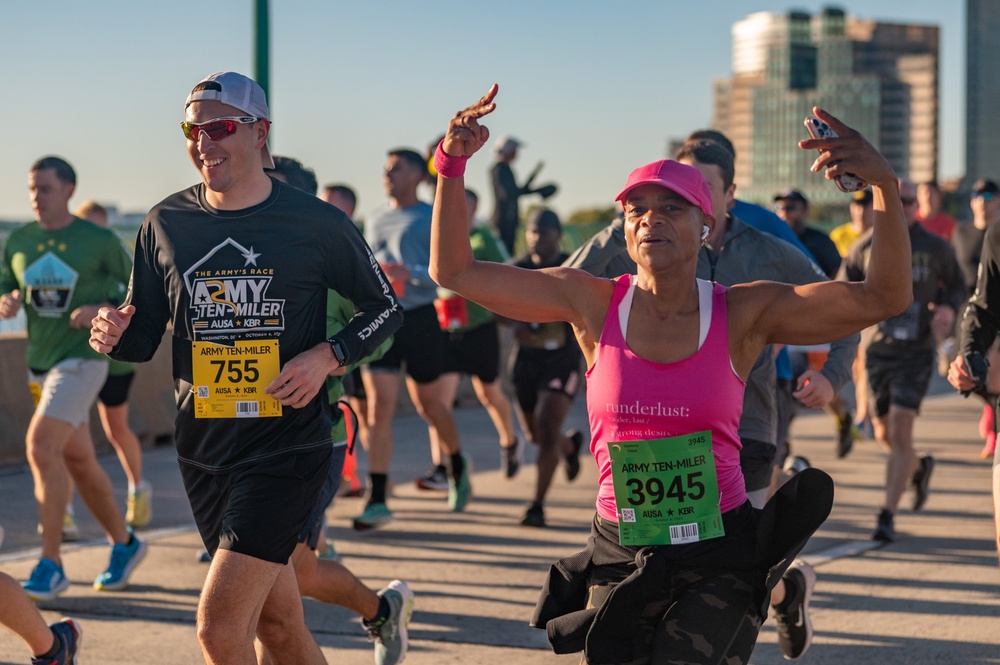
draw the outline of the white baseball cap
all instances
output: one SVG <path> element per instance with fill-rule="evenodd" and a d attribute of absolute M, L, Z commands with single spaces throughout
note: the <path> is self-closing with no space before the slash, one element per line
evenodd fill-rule
<path fill-rule="evenodd" d="M 251 116 L 270 121 L 266 97 L 262 88 L 254 80 L 235 72 L 217 72 L 206 77 L 196 85 L 188 96 L 185 105 L 185 110 L 193 101 L 215 100 L 235 108 Z M 261 151 L 263 168 L 274 169 L 274 162 L 266 142 Z"/>

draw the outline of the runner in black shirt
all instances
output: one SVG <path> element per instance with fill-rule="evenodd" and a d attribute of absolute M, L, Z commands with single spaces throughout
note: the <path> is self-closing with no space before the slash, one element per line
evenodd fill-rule
<path fill-rule="evenodd" d="M 229 72 L 209 75 L 188 95 L 183 126 L 190 157 L 204 182 L 167 198 L 149 212 L 138 234 L 130 290 L 122 309 L 102 308 L 93 323 L 91 346 L 120 360 L 143 361 L 152 358 L 168 323 L 172 324 L 173 369 L 178 410 L 176 440 L 183 479 L 202 538 L 213 559 L 198 607 L 198 637 L 207 663 L 256 662 L 253 640 L 255 632 L 274 663 L 319 663 L 326 662 L 305 625 L 294 573 L 287 563 L 318 496 L 330 462 L 330 407 L 323 389 L 327 374 L 368 354 L 399 326 L 402 315 L 389 284 L 354 225 L 334 207 L 269 178 L 262 169 L 274 166 L 267 145 L 269 117 L 263 89 L 243 75 Z M 334 289 L 353 303 L 357 313 L 339 335 L 325 339 L 327 289 Z"/>

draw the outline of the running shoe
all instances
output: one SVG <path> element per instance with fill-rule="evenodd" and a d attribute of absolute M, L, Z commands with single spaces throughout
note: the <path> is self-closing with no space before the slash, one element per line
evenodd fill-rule
<path fill-rule="evenodd" d="M 148 525 L 152 518 L 152 489 L 150 484 L 144 480 L 140 484 L 137 488 L 129 491 L 127 499 L 126 524 L 134 528 L 140 528 Z"/>
<path fill-rule="evenodd" d="M 571 482 L 577 478 L 581 469 L 580 461 L 579 457 L 583 442 L 583 434 L 575 428 L 566 432 L 566 437 L 569 438 L 572 446 L 571 452 L 565 456 L 567 480 Z"/>
<path fill-rule="evenodd" d="M 793 475 L 799 473 L 804 470 L 812 467 L 808 459 L 802 456 L 789 456 L 786 460 L 783 466 L 783 470 Z"/>
<path fill-rule="evenodd" d="M 523 454 L 524 440 L 520 435 L 516 435 L 514 445 L 507 447 L 501 447 L 500 451 L 501 463 L 501 469 L 505 478 L 509 480 L 515 477 L 519 471 Z"/>
<path fill-rule="evenodd" d="M 196 557 L 199 563 L 211 564 L 212 560 L 212 557 L 205 548 L 201 548 L 197 553 Z"/>
<path fill-rule="evenodd" d="M 26 593 L 35 602 L 53 600 L 70 586 L 70 581 L 65 575 L 62 567 L 51 560 L 46 558 L 41 558 L 32 571 L 28 581 L 23 584 Z"/>
<path fill-rule="evenodd" d="M 94 590 L 103 590 L 116 591 L 125 589 L 128 585 L 129 577 L 145 556 L 147 552 L 147 544 L 135 536 L 129 527 L 131 542 L 127 544 L 116 544 L 112 547 L 111 556 L 108 568 L 94 580 L 93 586 Z"/>
<path fill-rule="evenodd" d="M 448 491 L 448 474 L 445 466 L 440 465 L 431 469 L 422 477 L 416 479 L 416 486 L 420 489 L 434 491 Z"/>
<path fill-rule="evenodd" d="M 794 660 L 803 656 L 810 647 L 813 634 L 809 611 L 809 605 L 816 578 L 813 568 L 804 561 L 796 559 L 783 576 L 785 584 L 785 600 L 779 605 L 774 605 L 777 627 L 776 631 L 779 647 L 785 659 Z"/>
<path fill-rule="evenodd" d="M 914 490 L 914 495 L 912 507 L 913 511 L 920 511 L 925 504 L 929 495 L 929 483 L 935 464 L 934 457 L 927 455 L 920 458 L 920 468 L 916 471 L 912 477 L 911 483 Z"/>
<path fill-rule="evenodd" d="M 541 528 L 547 527 L 544 515 L 544 510 L 542 504 L 535 502 L 527 509 L 524 517 L 520 525 Z"/>
<path fill-rule="evenodd" d="M 454 512 L 462 512 L 466 507 L 471 497 L 471 485 L 470 481 L 471 467 L 471 461 L 467 456 L 462 455 L 463 463 L 463 468 L 460 477 L 457 479 L 449 475 L 448 480 L 448 505 L 450 510 Z"/>
<path fill-rule="evenodd" d="M 385 503 L 369 503 L 365 507 L 362 513 L 357 516 L 353 519 L 353 528 L 356 530 L 369 530 L 385 524 L 393 519 L 393 513 L 390 511 Z"/>
<path fill-rule="evenodd" d="M 77 657 L 82 641 L 82 629 L 78 622 L 72 619 L 63 617 L 60 621 L 49 626 L 53 633 L 56 643 L 57 651 L 54 656 L 46 656 L 32 657 L 31 665 L 74 665 L 78 662 Z"/>
<path fill-rule="evenodd" d="M 333 541 L 327 540 L 324 548 L 317 552 L 317 558 L 321 560 L 336 561 L 340 561 L 340 555 L 336 550 Z"/>
<path fill-rule="evenodd" d="M 369 640 L 375 644 L 374 661 L 376 665 L 396 665 L 404 661 L 408 648 L 408 626 L 411 620 L 415 600 L 414 595 L 404 581 L 393 580 L 388 586 L 378 592 L 379 596 L 385 599 L 389 607 L 389 616 L 378 626 L 372 625 L 363 619 L 362 624 L 369 634 Z"/>
<path fill-rule="evenodd" d="M 853 415 L 848 412 L 844 416 L 839 419 L 838 426 L 837 457 L 843 459 L 851 452 L 855 439 L 855 435 L 853 421 Z"/>
<path fill-rule="evenodd" d="M 878 515 L 877 526 L 872 538 L 874 540 L 886 543 L 890 543 L 895 541 L 894 519 L 894 514 L 883 508 Z"/>

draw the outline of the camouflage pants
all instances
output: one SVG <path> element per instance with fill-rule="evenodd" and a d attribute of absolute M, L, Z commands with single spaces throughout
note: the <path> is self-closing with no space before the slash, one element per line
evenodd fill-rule
<path fill-rule="evenodd" d="M 739 561 L 752 544 L 737 537 L 731 545 L 705 552 L 705 559 L 714 562 L 712 566 L 680 565 L 637 616 L 637 633 L 644 636 L 646 648 L 635 650 L 649 655 L 627 662 L 622 660 L 621 665 L 738 665 L 748 663 L 764 618 L 760 612 L 762 596 L 766 592 L 764 574 L 759 568 L 743 568 L 747 561 Z M 593 566 L 588 582 L 588 607 L 600 607 L 618 584 L 635 569 L 632 561 Z M 612 551 L 617 545 L 617 528 L 599 523 L 592 537 L 609 539 Z M 733 567 L 720 567 L 718 563 L 729 551 Z"/>

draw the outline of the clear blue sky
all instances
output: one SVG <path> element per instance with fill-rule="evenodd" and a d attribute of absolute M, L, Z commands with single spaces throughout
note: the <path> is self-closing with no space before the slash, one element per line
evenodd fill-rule
<path fill-rule="evenodd" d="M 497 110 L 487 123 L 494 137 L 510 133 L 527 143 L 514 167 L 522 178 L 539 159 L 546 163 L 540 179 L 558 181 L 561 192 L 549 202 L 559 213 L 609 204 L 632 167 L 664 157 L 666 141 L 710 124 L 712 80 L 730 75 L 731 23 L 755 11 L 783 12 L 794 6 L 814 13 L 829 3 L 816 0 L 711 0 L 704 2 L 637 0 L 630 2 L 511 0 L 501 3 L 410 2 L 402 0 L 351 3 L 316 0 L 273 0 L 271 4 L 271 108 L 275 134 L 272 151 L 297 158 L 316 171 L 320 184 L 341 180 L 356 187 L 362 215 L 384 202 L 380 173 L 387 148 L 410 145 L 420 150 L 445 129 L 449 116 L 482 95 L 494 80 L 501 84 Z M 187 92 L 203 75 L 226 69 L 252 74 L 252 0 L 207 3 L 202 0 L 172 0 L 168 2 L 50 0 L 5 4 L 0 26 L 0 88 L 5 99 L 3 158 L 0 162 L 0 219 L 30 219 L 25 173 L 36 157 L 58 153 L 77 167 L 79 182 L 72 206 L 90 197 L 128 211 L 144 211 L 171 193 L 197 182 L 178 126 Z M 964 167 L 964 3 L 940 0 L 854 0 L 837 5 L 860 17 L 900 22 L 941 25 L 941 178 L 961 175 Z M 469 163 L 468 184 L 481 192 L 487 209 L 492 206 L 487 177 L 490 155 L 482 154 Z"/>

